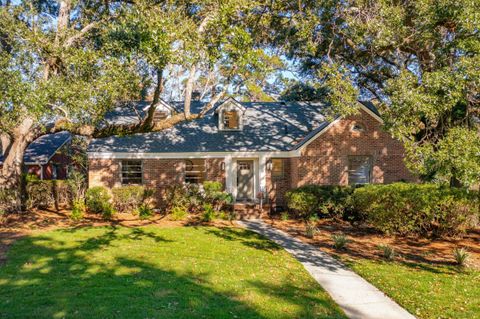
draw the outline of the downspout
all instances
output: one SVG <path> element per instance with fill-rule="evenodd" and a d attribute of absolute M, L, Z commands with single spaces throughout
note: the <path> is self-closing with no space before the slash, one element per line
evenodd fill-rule
<path fill-rule="evenodd" d="M 42 164 L 39 165 L 40 169 L 40 179 L 43 180 L 44 179 L 43 166 Z"/>

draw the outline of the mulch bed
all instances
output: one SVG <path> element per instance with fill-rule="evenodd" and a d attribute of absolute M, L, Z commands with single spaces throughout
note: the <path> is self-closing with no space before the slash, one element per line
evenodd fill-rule
<path fill-rule="evenodd" d="M 458 238 L 438 239 L 431 239 L 412 237 L 387 236 L 371 228 L 364 226 L 353 226 L 348 222 L 329 220 L 320 220 L 317 225 L 318 232 L 313 239 L 305 237 L 305 224 L 299 221 L 291 220 L 284 221 L 277 219 L 270 219 L 265 221 L 273 226 L 286 232 L 304 241 L 314 245 L 329 253 L 336 255 L 343 258 L 353 258 L 382 259 L 381 253 L 377 246 L 387 244 L 395 248 L 397 254 L 402 262 L 422 262 L 431 264 L 446 265 L 451 265 L 455 263 L 452 254 L 452 250 L 457 247 L 463 247 L 467 249 L 471 256 L 469 262 L 470 266 L 480 269 L 480 229 L 472 230 L 463 236 Z M 337 233 L 344 233 L 349 240 L 346 249 L 338 251 L 333 248 L 333 241 L 330 236 Z"/>

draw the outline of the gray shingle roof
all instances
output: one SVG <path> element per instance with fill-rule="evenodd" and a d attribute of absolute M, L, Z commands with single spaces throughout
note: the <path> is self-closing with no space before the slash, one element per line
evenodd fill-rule
<path fill-rule="evenodd" d="M 44 135 L 37 139 L 28 146 L 25 152 L 24 157 L 24 163 L 28 165 L 29 164 L 47 164 L 51 158 L 58 150 L 60 148 L 71 139 L 71 133 L 64 131 L 53 134 Z M 0 163 L 3 163 L 3 156 L 0 155 Z"/>
<path fill-rule="evenodd" d="M 292 102 L 240 102 L 246 109 L 244 116 L 244 126 L 242 131 L 218 131 L 218 115 L 211 109 L 203 118 L 187 122 L 182 122 L 171 128 L 158 132 L 153 132 L 120 137 L 116 136 L 91 140 L 88 152 L 157 153 L 188 152 L 227 152 L 250 151 L 289 151 L 297 148 L 309 138 L 317 133 L 329 124 L 323 114 L 326 106 L 320 103 Z M 192 113 L 199 109 L 205 104 L 195 101 Z"/>

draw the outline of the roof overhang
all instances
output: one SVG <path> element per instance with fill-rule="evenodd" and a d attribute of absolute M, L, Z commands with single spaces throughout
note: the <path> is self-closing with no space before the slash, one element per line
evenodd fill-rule
<path fill-rule="evenodd" d="M 219 113 L 223 108 L 233 105 L 235 108 L 239 109 L 242 113 L 246 111 L 246 108 L 240 103 L 232 97 L 229 97 L 229 98 L 215 108 L 215 113 Z"/>

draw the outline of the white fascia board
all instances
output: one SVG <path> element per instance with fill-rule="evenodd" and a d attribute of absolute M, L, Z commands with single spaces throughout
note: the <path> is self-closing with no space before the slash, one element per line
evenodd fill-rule
<path fill-rule="evenodd" d="M 296 150 L 292 151 L 273 151 L 269 152 L 259 151 L 233 152 L 178 152 L 164 153 L 122 152 L 88 152 L 88 158 L 93 159 L 178 159 L 201 158 L 220 158 L 224 157 L 239 158 L 277 157 L 295 157 L 299 156 L 299 152 Z"/>

